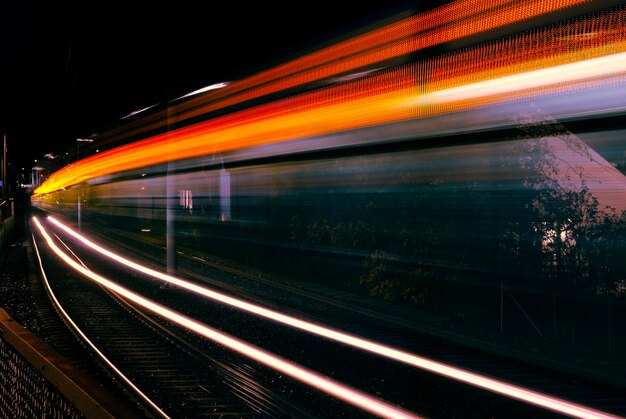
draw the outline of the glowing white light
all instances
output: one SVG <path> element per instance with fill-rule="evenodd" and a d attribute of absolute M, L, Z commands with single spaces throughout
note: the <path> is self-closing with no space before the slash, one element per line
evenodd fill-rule
<path fill-rule="evenodd" d="M 545 408 L 577 417 L 586 418 L 610 418 L 615 416 L 580 405 L 474 373 L 417 355 L 399 350 L 379 343 L 280 313 L 212 290 L 149 268 L 129 260 L 110 251 L 96 244 L 51 216 L 47 216 L 48 220 L 89 247 L 106 256 L 126 266 L 153 277 L 173 284 L 209 298 L 231 306 L 307 332 L 349 345 L 391 359 L 497 393 Z"/>
<path fill-rule="evenodd" d="M 626 52 L 610 55 L 562 65 L 510 75 L 431 92 L 424 95 L 419 95 L 412 99 L 409 106 L 422 105 L 440 104 L 516 92 L 530 89 L 550 86 L 568 82 L 573 82 L 602 77 L 614 76 L 626 72 Z"/>
<path fill-rule="evenodd" d="M 212 90 L 214 90 L 225 87 L 230 83 L 226 82 L 221 82 L 223 83 L 218 83 L 207 86 L 191 92 L 179 97 L 174 100 L 176 100 L 202 93 Z"/>
<path fill-rule="evenodd" d="M 59 311 L 61 315 L 67 322 L 71 324 L 74 330 L 81 336 L 83 340 L 118 376 L 122 380 L 139 396 L 164 418 L 170 418 L 149 398 L 125 375 L 104 355 L 71 318 L 64 309 L 58 300 L 51 287 L 44 269 L 39 251 L 34 235 L 32 235 L 33 244 L 42 276 L 44 284 L 55 306 Z"/>
<path fill-rule="evenodd" d="M 226 334 L 159 304 L 123 287 L 112 281 L 85 268 L 72 259 L 57 246 L 36 217 L 32 218 L 50 248 L 58 256 L 68 265 L 78 272 L 110 290 L 152 312 L 196 333 L 263 364 L 301 381 L 326 393 L 374 414 L 389 418 L 416 418 L 415 414 L 395 407 L 359 391 L 348 387 L 327 377 L 314 372 L 236 338 Z"/>
<path fill-rule="evenodd" d="M 120 119 L 120 120 L 128 118 L 132 116 L 140 113 L 152 108 L 156 106 L 156 104 L 132 112 L 125 116 L 121 118 Z"/>

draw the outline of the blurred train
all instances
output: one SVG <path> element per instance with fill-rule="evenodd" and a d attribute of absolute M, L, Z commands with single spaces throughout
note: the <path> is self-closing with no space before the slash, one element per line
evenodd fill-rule
<path fill-rule="evenodd" d="M 426 12 L 399 19 L 245 79 L 221 84 L 131 116 L 92 139 L 102 151 L 53 173 L 32 195 L 33 207 L 74 218 L 85 229 L 122 231 L 164 246 L 175 239 L 176 248 L 230 260 L 302 282 L 319 284 L 372 299 L 372 307 L 403 308 L 408 321 L 424 317 L 423 313 L 436 313 L 437 328 L 470 339 L 496 341 L 500 345 L 548 355 L 583 352 L 598 360 L 608 350 L 619 363 L 626 353 L 624 235 L 626 227 L 626 150 L 624 118 L 626 110 L 626 7 L 615 1 L 484 1 L 460 0 Z"/>

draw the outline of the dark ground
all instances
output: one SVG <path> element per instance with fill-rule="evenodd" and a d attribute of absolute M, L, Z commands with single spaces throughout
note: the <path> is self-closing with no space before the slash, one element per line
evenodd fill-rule
<path fill-rule="evenodd" d="M 21 202 L 17 202 L 16 210 L 15 230 L 8 240 L 0 248 L 0 308 L 4 309 L 16 320 L 36 335 L 41 329 L 41 325 L 37 315 L 37 305 L 31 291 L 30 270 L 27 251 L 31 245 L 28 235 L 26 219 L 27 207 Z"/>
<path fill-rule="evenodd" d="M 16 203 L 16 212 L 15 229 L 7 241 L 0 246 L 0 308 L 4 309 L 15 321 L 19 323 L 84 374 L 87 380 L 93 379 L 96 387 L 91 388 L 91 391 L 101 391 L 100 395 L 92 393 L 92 396 L 104 401 L 110 407 L 109 400 L 114 400 L 114 406 L 121 402 L 123 411 L 127 409 L 139 418 L 145 415 L 139 406 L 128 398 L 124 390 L 95 363 L 90 353 L 83 351 L 60 319 L 55 314 L 43 288 L 37 269 L 37 261 L 30 234 L 28 219 L 29 213 L 28 196 Z M 97 386 L 101 390 L 94 390 Z"/>

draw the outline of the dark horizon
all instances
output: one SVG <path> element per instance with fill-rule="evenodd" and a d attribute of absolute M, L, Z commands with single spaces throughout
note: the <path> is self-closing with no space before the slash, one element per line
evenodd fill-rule
<path fill-rule="evenodd" d="M 323 3 L 297 10 L 281 10 L 261 6 L 211 5 L 210 9 L 191 3 L 169 2 L 164 6 L 155 7 L 143 0 L 103 6 L 54 6 L 29 2 L 2 6 L 2 55 L 7 58 L 2 75 L 2 100 L 0 116 L 0 132 L 6 133 L 9 152 L 8 162 L 22 167 L 47 153 L 64 151 L 72 147 L 76 138 L 88 136 L 136 110 L 171 100 L 181 95 L 217 82 L 237 80 L 286 61 L 366 26 L 416 8 L 414 2 L 400 1 L 354 6 Z"/>

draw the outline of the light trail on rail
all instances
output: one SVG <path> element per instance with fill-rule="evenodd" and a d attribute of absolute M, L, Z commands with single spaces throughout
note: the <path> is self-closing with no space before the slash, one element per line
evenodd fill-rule
<path fill-rule="evenodd" d="M 621 140 L 614 140 L 606 157 L 559 125 L 563 120 L 582 130 L 609 130 L 626 111 L 626 5 L 612 0 L 460 0 L 361 34 L 238 81 L 230 82 L 141 114 L 96 136 L 112 148 L 59 169 L 34 191 L 33 205 L 67 213 L 74 202 L 112 222 L 133 220 L 156 229 L 161 216 L 190 227 L 189 243 L 204 250 L 213 236 L 225 239 L 206 252 L 228 258 L 232 247 L 243 245 L 237 257 L 251 261 L 272 245 L 288 243 L 289 248 L 362 252 L 369 278 L 355 269 L 343 277 L 321 264 L 315 269 L 336 275 L 341 284 L 360 286 L 385 300 L 403 299 L 465 319 L 442 324 L 475 336 L 494 336 L 514 348 L 537 343 L 548 357 L 565 356 L 579 366 L 576 351 L 560 352 L 560 340 L 600 342 L 600 331 L 590 319 L 572 319 L 571 327 L 544 320 L 554 335 L 549 345 L 522 334 L 511 339 L 503 326 L 504 300 L 500 295 L 500 329 L 469 313 L 483 314 L 472 298 L 448 306 L 449 294 L 438 289 L 450 279 L 473 281 L 474 271 L 491 273 L 484 283 L 502 284 L 512 271 L 504 261 L 510 257 L 520 267 L 520 285 L 560 275 L 588 300 L 608 298 L 608 351 L 625 343 L 616 338 L 611 296 L 624 294 L 616 283 L 605 284 L 609 267 L 623 277 L 620 263 L 596 258 L 597 231 L 607 226 L 619 234 L 621 225 L 606 217 L 604 227 L 587 216 L 601 207 L 623 211 L 624 166 Z M 611 417 L 575 403 L 458 368 L 326 326 L 290 316 L 147 267 L 112 252 L 50 217 L 49 221 L 95 251 L 134 270 L 254 315 L 533 405 L 576 417 Z M 528 304 L 543 319 L 543 292 L 552 296 L 552 311 L 567 310 L 575 301 L 548 288 L 552 280 L 540 285 Z M 455 147 L 460 143 L 473 145 L 455 155 L 469 163 L 460 165 L 436 152 L 432 162 L 418 149 Z M 318 260 L 302 253 L 302 262 L 284 263 L 299 278 L 306 266 L 336 255 L 321 253 Z M 403 270 L 388 280 L 397 256 L 419 263 L 420 271 Z M 544 239 L 558 233 L 581 237 L 566 244 L 567 255 Z M 561 161 L 574 164 L 580 181 L 562 182 Z M 598 198 L 597 203 L 572 204 L 571 196 L 579 192 Z M 444 227 L 435 234 L 424 234 L 415 220 Z M 597 285 L 571 277 L 570 265 L 585 278 L 596 275 Z M 272 270 L 284 255 L 277 251 L 266 263 Z M 369 205 L 343 203 L 345 192 Z M 179 185 L 180 213 L 173 207 L 175 185 Z M 358 213 L 368 228 L 361 228 L 349 214 Z M 498 179 L 496 172 L 505 167 L 517 168 Z M 610 167 L 597 180 L 587 181 L 604 167 Z M 616 196 L 607 207 L 601 199 L 611 193 Z M 561 264 L 543 261 L 552 252 Z M 572 227 L 572 212 L 584 221 Z M 560 218 L 558 229 L 542 228 Z M 406 163 L 407 173 L 389 163 Z M 607 227 L 606 250 L 613 247 Z M 438 270 L 447 262 L 456 271 Z M 429 257 L 437 261 L 436 269 L 429 269 Z M 552 189 L 551 193 L 534 196 L 537 191 Z M 504 257 L 491 258 L 493 248 Z M 597 360 L 605 356 L 597 344 Z M 399 157 L 405 147 L 413 154 Z M 281 243 L 275 232 L 284 231 Z M 460 296 L 469 289 L 458 286 Z M 390 226 L 389 217 L 399 215 Z"/>
<path fill-rule="evenodd" d="M 45 271 L 37 243 L 33 233 L 32 238 L 33 244 L 44 285 L 54 305 L 65 321 L 67 321 L 81 338 L 112 371 L 128 386 L 149 406 L 162 418 L 169 419 L 169 416 L 154 402 L 144 393 L 121 371 L 117 368 L 111 360 L 106 357 L 73 320 L 65 310 L 53 291 Z M 78 257 L 74 255 L 80 262 L 84 269 L 88 269 Z"/>
<path fill-rule="evenodd" d="M 100 246 L 51 216 L 47 216 L 49 221 L 90 248 L 107 257 L 121 264 L 137 271 L 238 309 L 332 340 L 372 353 L 480 388 L 560 413 L 582 418 L 615 418 L 615 416 L 591 408 L 485 376 L 414 354 L 410 353 L 353 335 L 303 320 L 247 302 L 176 277 L 155 270 L 134 262 Z"/>
<path fill-rule="evenodd" d="M 221 332 L 171 309 L 144 297 L 82 266 L 60 249 L 37 218 L 31 218 L 50 248 L 60 259 L 77 272 L 117 294 L 164 318 L 169 320 L 184 328 L 258 362 L 352 405 L 379 416 L 389 418 L 413 418 L 420 417 L 415 414 L 398 408 L 322 375 L 312 371 L 241 340 Z"/>

